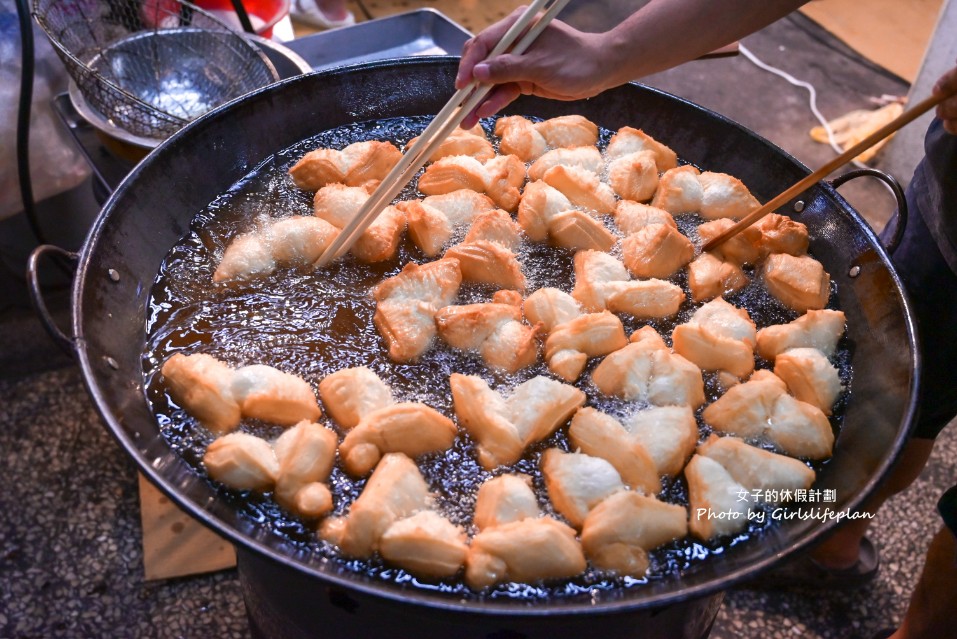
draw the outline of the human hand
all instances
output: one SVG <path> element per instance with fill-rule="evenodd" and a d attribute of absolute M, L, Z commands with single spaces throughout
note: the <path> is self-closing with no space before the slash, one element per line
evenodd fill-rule
<path fill-rule="evenodd" d="M 942 120 L 944 129 L 953 135 L 957 135 L 957 67 L 954 67 L 943 75 L 938 81 L 934 87 L 933 92 L 936 95 L 949 94 L 950 96 L 940 103 L 936 108 L 936 115 Z"/>
<path fill-rule="evenodd" d="M 605 83 L 608 73 L 601 71 L 609 66 L 602 63 L 601 35 L 580 32 L 557 20 L 553 20 L 543 31 L 528 50 L 520 56 L 505 54 L 486 61 L 487 56 L 525 9 L 521 7 L 506 18 L 484 30 L 465 44 L 456 80 L 456 88 L 462 89 L 472 80 L 496 85 L 488 95 L 462 123 L 462 127 L 468 129 L 475 125 L 479 118 L 491 116 L 523 94 L 561 100 L 574 100 L 593 96 L 614 85 Z"/>

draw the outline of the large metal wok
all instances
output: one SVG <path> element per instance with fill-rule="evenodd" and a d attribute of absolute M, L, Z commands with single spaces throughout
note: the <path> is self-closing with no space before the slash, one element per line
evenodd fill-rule
<path fill-rule="evenodd" d="M 784 521 L 758 539 L 731 547 L 683 575 L 635 588 L 529 602 L 449 598 L 440 593 L 373 580 L 313 556 L 240 514 L 210 483 L 173 452 L 160 434 L 144 393 L 143 363 L 147 302 L 155 276 L 169 249 L 186 233 L 194 215 L 271 154 L 325 129 L 356 121 L 436 113 L 452 93 L 456 58 L 423 58 L 375 63 L 290 79 L 242 98 L 200 118 L 153 151 L 129 176 L 107 202 L 80 255 L 73 291 L 72 342 L 90 394 L 106 425 L 146 475 L 184 509 L 237 544 L 248 609 L 256 632 L 301 636 L 327 629 L 339 636 L 369 636 L 380 627 L 400 636 L 534 636 L 595 630 L 642 636 L 702 636 L 713 619 L 723 590 L 754 575 L 820 539 L 835 523 L 817 518 Z M 791 212 L 811 230 L 811 250 L 836 282 L 840 306 L 846 314 L 854 378 L 843 427 L 832 459 L 819 474 L 817 487 L 836 491 L 836 502 L 816 505 L 842 510 L 859 505 L 888 469 L 905 439 L 914 412 L 918 365 L 913 324 L 901 285 L 879 241 L 865 223 L 829 185 L 821 184 L 805 194 Z M 804 166 L 757 135 L 722 117 L 680 99 L 637 85 L 628 85 L 584 101 L 565 103 L 523 97 L 508 111 L 545 117 L 578 113 L 611 130 L 627 125 L 642 127 L 696 165 L 739 176 L 763 202 L 808 173 Z"/>

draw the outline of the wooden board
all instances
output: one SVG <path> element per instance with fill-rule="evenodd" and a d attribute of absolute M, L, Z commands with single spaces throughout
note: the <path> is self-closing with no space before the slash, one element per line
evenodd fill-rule
<path fill-rule="evenodd" d="M 187 515 L 139 473 L 139 484 L 143 538 L 143 559 L 145 580 L 157 580 L 209 572 L 233 567 L 236 563 L 235 552 L 232 545 Z"/>
<path fill-rule="evenodd" d="M 943 0 L 816 0 L 803 6 L 801 11 L 829 32 L 865 57 L 912 84 L 915 79 L 938 18 Z"/>

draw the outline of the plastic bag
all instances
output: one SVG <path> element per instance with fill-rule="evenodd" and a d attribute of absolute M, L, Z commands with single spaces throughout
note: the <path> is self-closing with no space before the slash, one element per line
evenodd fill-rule
<path fill-rule="evenodd" d="M 69 77 L 62 63 L 55 53 L 44 32 L 33 23 L 36 60 L 30 124 L 30 171 L 34 199 L 39 201 L 75 187 L 90 175 L 90 168 L 52 106 L 51 98 L 67 90 Z M 21 76 L 21 38 L 16 5 L 13 0 L 0 0 L 0 101 L 0 220 L 23 211 L 19 185 L 16 148 L 18 111 Z"/>

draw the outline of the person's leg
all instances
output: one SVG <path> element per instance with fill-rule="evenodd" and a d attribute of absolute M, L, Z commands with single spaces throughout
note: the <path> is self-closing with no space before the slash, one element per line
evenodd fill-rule
<path fill-rule="evenodd" d="M 863 511 L 874 514 L 892 496 L 906 489 L 919 475 L 930 454 L 934 439 L 957 413 L 957 380 L 952 363 L 957 356 L 957 341 L 953 337 L 952 319 L 957 317 L 957 278 L 940 252 L 924 218 L 926 194 L 942 188 L 930 162 L 924 160 L 916 171 L 906 193 L 909 214 L 901 242 L 891 256 L 910 299 L 920 338 L 923 375 L 918 398 L 920 408 L 911 438 L 906 445 L 898 462 L 881 486 L 862 506 Z M 840 569 L 852 566 L 857 562 L 863 539 L 872 519 L 858 519 L 841 526 L 811 553 L 811 557 L 823 568 Z M 887 242 L 898 221 L 896 217 L 880 235 Z"/>
<path fill-rule="evenodd" d="M 939 507 L 947 525 L 943 526 L 934 537 L 930 545 L 920 579 L 913 593 L 901 627 L 891 637 L 895 639 L 945 639 L 957 637 L 957 624 L 954 619 L 957 608 L 957 539 L 951 527 L 957 517 L 957 486 L 948 491 L 941 499 Z"/>
<path fill-rule="evenodd" d="M 926 464 L 933 447 L 934 440 L 911 438 L 904 446 L 900 458 L 888 476 L 873 495 L 864 502 L 860 510 L 870 513 L 876 513 L 886 500 L 908 488 L 919 475 Z M 870 518 L 853 519 L 839 527 L 811 552 L 811 557 L 822 567 L 830 569 L 841 569 L 851 567 L 858 561 L 862 540 L 872 522 Z"/>
<path fill-rule="evenodd" d="M 957 414 L 957 369 L 952 365 L 957 359 L 957 342 L 953 335 L 953 318 L 957 318 L 957 277 L 941 254 L 924 218 L 921 195 L 937 188 L 936 174 L 928 172 L 926 159 L 915 173 L 906 193 L 909 215 L 901 242 L 891 256 L 909 297 L 921 342 L 922 378 L 918 396 L 919 413 L 898 462 L 874 494 L 862 505 L 861 510 L 874 514 L 892 496 L 906 489 L 920 473 L 926 462 L 936 436 Z M 876 575 L 879 562 L 877 550 L 864 539 L 871 519 L 849 520 L 831 532 L 825 540 L 809 553 L 769 573 L 756 583 L 765 588 L 813 587 L 822 588 L 845 588 L 858 587 Z M 891 237 L 896 218 L 881 235 L 886 240 Z"/>

